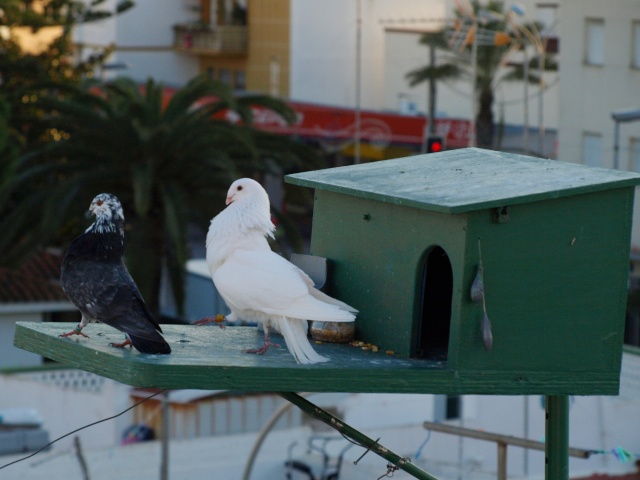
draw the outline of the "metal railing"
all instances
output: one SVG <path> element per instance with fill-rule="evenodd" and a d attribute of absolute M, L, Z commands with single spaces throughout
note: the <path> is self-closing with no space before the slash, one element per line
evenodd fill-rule
<path fill-rule="evenodd" d="M 425 421 L 423 424 L 424 428 L 431 431 L 449 434 L 486 441 L 495 442 L 497 446 L 497 480 L 507 480 L 507 449 L 508 445 L 516 446 L 527 449 L 545 451 L 545 443 L 537 441 L 511 436 L 476 430 L 433 422 Z M 573 448 L 569 448 L 569 456 L 587 459 L 594 451 L 588 450 Z"/>
<path fill-rule="evenodd" d="M 196 27 L 188 25 L 174 25 L 174 48 L 187 52 L 202 54 L 243 54 L 247 53 L 248 47 L 248 30 L 246 26 L 227 25 L 208 27 L 209 26 Z"/>

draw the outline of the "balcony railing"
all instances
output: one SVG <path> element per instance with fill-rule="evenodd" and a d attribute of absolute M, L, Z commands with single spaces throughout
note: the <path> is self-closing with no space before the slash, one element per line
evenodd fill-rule
<path fill-rule="evenodd" d="M 174 47 L 179 50 L 196 54 L 203 55 L 238 54 L 247 54 L 248 30 L 246 26 L 239 26 L 233 25 L 208 27 L 210 26 L 174 25 Z"/>

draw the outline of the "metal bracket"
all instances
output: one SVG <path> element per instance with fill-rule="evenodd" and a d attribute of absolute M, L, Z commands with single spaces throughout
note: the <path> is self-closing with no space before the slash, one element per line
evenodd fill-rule
<path fill-rule="evenodd" d="M 509 207 L 507 206 L 502 206 L 504 207 L 499 207 L 494 210 L 493 219 L 495 223 L 506 223 L 510 221 Z"/>
<path fill-rule="evenodd" d="M 313 281 L 317 289 L 322 289 L 326 282 L 327 278 L 327 258 L 311 255 L 293 253 L 290 259 L 291 263 L 298 267 L 308 275 Z"/>

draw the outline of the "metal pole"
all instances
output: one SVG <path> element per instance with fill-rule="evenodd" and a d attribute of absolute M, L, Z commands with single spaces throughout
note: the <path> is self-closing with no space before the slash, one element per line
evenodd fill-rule
<path fill-rule="evenodd" d="M 539 88 L 538 111 L 538 154 L 546 158 L 545 151 L 545 141 L 544 120 L 543 107 L 544 101 L 543 97 L 544 93 L 544 52 L 539 55 Z"/>
<path fill-rule="evenodd" d="M 435 119 L 436 117 L 436 81 L 434 77 L 430 77 L 428 82 L 429 88 L 428 123 L 428 129 L 429 135 L 435 135 L 436 131 Z M 436 58 L 436 54 L 435 47 L 432 43 L 429 46 L 429 64 L 431 68 L 435 68 Z"/>
<path fill-rule="evenodd" d="M 370 451 L 380 456 L 395 466 L 411 475 L 415 478 L 421 480 L 436 480 L 438 479 L 411 463 L 409 459 L 402 457 L 368 437 L 353 428 L 338 418 L 293 392 L 276 392 L 280 396 L 299 407 L 303 412 L 324 423 L 350 439 L 355 443 L 367 449 L 364 454 Z"/>
<path fill-rule="evenodd" d="M 162 426 L 161 449 L 161 463 L 160 480 L 168 480 L 169 476 L 168 474 L 169 452 L 169 390 L 166 390 L 162 397 Z"/>
<path fill-rule="evenodd" d="M 524 439 L 529 440 L 529 396 L 523 396 L 524 400 L 524 410 L 523 414 L 524 418 L 524 430 L 523 435 Z M 524 449 L 523 468 L 524 477 L 529 475 L 529 449 Z"/>
<path fill-rule="evenodd" d="M 473 74 L 472 83 L 472 116 L 470 133 L 469 138 L 469 147 L 476 147 L 476 121 L 478 113 L 477 96 L 476 92 L 477 88 L 477 65 L 478 43 L 478 23 L 476 18 L 474 15 L 473 22 L 473 26 L 472 26 L 474 34 L 473 39 L 471 57 L 472 55 L 472 76 Z"/>
<path fill-rule="evenodd" d="M 356 29 L 356 61 L 355 80 L 356 84 L 355 113 L 354 138 L 354 164 L 359 164 L 361 161 L 361 40 L 362 32 L 361 34 L 362 15 L 361 0 L 357 0 Z"/>
<path fill-rule="evenodd" d="M 507 480 L 507 444 L 502 442 L 498 442 L 497 445 L 498 449 L 497 458 L 497 480 Z"/>
<path fill-rule="evenodd" d="M 523 49 L 524 57 L 524 103 L 523 136 L 523 147 L 525 154 L 529 154 L 529 94 L 528 90 L 529 76 L 529 61 L 527 53 L 526 48 Z"/>
<path fill-rule="evenodd" d="M 286 402 L 278 408 L 267 421 L 258 434 L 258 436 L 250 453 L 243 473 L 242 480 L 250 480 L 251 474 L 255 461 L 257 455 L 261 447 L 264 440 L 273 427 L 283 414 L 293 407 L 293 403 Z"/>
<path fill-rule="evenodd" d="M 480 440 L 506 444 L 533 450 L 542 451 L 546 451 L 546 444 L 541 442 L 517 437 L 470 429 L 434 422 L 425 421 L 422 426 L 426 429 L 435 432 L 440 432 L 448 434 L 457 435 Z M 586 459 L 590 457 L 595 451 L 592 450 L 570 448 L 568 452 L 569 456 Z"/>
<path fill-rule="evenodd" d="M 569 401 L 568 396 L 557 396 L 546 396 L 546 418 L 545 473 L 545 480 L 569 480 L 569 474 Z"/>
<path fill-rule="evenodd" d="M 614 138 L 614 158 L 613 165 L 614 169 L 618 169 L 619 167 L 619 141 L 620 123 L 619 121 L 615 121 Z"/>

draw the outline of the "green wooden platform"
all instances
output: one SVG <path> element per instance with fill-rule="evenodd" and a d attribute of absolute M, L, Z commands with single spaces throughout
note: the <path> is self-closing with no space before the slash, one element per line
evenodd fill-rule
<path fill-rule="evenodd" d="M 594 386 L 611 394 L 617 394 L 619 382 L 611 380 L 611 375 L 594 372 L 576 372 L 574 383 L 568 388 L 564 374 L 498 371 L 454 372 L 445 363 L 389 355 L 382 351 L 375 352 L 344 344 L 315 344 L 314 348 L 321 354 L 330 357 L 330 363 L 299 366 L 285 348 L 270 349 L 264 357 L 243 353 L 243 349 L 261 346 L 263 338 L 256 327 L 228 327 L 222 330 L 216 326 L 199 326 L 163 325 L 165 335 L 173 350 L 171 355 L 146 355 L 130 349 L 117 349 L 109 346 L 109 342 L 122 342 L 124 335 L 105 325 L 91 324 L 84 331 L 90 338 L 61 338 L 57 336 L 73 329 L 76 324 L 17 322 L 14 342 L 15 346 L 59 362 L 134 386 L 176 389 L 219 389 L 257 391 L 360 392 L 374 393 L 505 394 L 588 395 Z"/>

